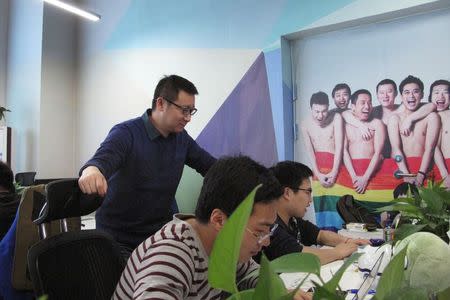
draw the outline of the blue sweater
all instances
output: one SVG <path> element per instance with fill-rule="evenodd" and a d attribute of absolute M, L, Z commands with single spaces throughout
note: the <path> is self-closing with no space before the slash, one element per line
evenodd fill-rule
<path fill-rule="evenodd" d="M 185 164 L 191 167 L 204 176 L 216 159 L 204 150 L 184 131 L 180 133 L 172 133 L 167 137 L 162 136 L 149 120 L 151 113 L 150 108 L 139 118 L 128 120 L 113 127 L 104 141 L 91 159 L 81 168 L 80 173 L 88 166 L 96 166 L 102 173 L 108 181 L 107 193 L 101 207 L 97 210 L 96 217 L 97 228 L 109 232 L 118 241 L 134 248 L 151 235 L 160 229 L 164 224 L 172 219 L 172 206 L 175 200 L 175 195 Z"/>

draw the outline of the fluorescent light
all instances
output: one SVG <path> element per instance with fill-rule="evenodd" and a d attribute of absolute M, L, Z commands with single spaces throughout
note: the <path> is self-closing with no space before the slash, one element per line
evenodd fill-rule
<path fill-rule="evenodd" d="M 88 19 L 92 21 L 96 21 L 100 20 L 100 16 L 96 14 L 83 10 L 74 6 L 58 0 L 43 0 L 43 1 L 56 6 L 63 9 Z"/>

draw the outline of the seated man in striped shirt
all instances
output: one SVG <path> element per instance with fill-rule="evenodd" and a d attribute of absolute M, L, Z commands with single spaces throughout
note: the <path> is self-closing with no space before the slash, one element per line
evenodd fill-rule
<path fill-rule="evenodd" d="M 281 196 L 282 190 L 280 184 L 268 169 L 245 156 L 221 158 L 212 166 L 206 175 L 198 201 L 195 215 L 175 214 L 173 220 L 137 247 L 132 254 L 117 286 L 113 299 L 220 299 L 224 297 L 225 293 L 210 286 L 207 279 L 208 263 L 208 257 L 212 249 L 217 235 L 229 217 L 247 195 L 259 184 L 264 184 L 256 193 L 253 210 L 248 222 L 241 246 L 237 276 L 237 283 L 251 272 L 260 267 L 251 258 L 260 251 L 262 246 L 267 246 L 270 242 L 270 229 L 276 218 L 276 199 Z M 239 286 L 241 290 L 255 287 L 257 281 L 255 276 L 242 281 Z"/>

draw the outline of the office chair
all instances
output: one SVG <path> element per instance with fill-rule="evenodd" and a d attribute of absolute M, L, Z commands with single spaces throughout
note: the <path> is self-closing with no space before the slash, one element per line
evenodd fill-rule
<path fill-rule="evenodd" d="M 14 240 L 9 241 L 14 245 L 10 259 L 12 260 L 11 269 L 7 271 L 10 273 L 12 285 L 16 290 L 33 290 L 33 286 L 29 274 L 27 266 L 27 253 L 29 248 L 34 244 L 40 240 L 39 227 L 32 221 L 39 216 L 39 213 L 45 201 L 45 185 L 33 185 L 25 188 L 22 192 L 20 203 L 18 209 L 17 222 L 13 229 L 15 233 L 10 238 Z M 58 220 L 46 225 L 47 231 L 47 236 L 58 234 L 61 232 Z M 80 230 L 81 226 L 80 217 L 74 217 L 67 220 L 69 230 Z"/>
<path fill-rule="evenodd" d="M 15 181 L 21 185 L 22 186 L 30 186 L 34 185 L 35 178 L 36 172 L 22 172 L 20 173 L 16 173 L 15 176 Z"/>
<path fill-rule="evenodd" d="M 28 263 L 30 275 L 36 296 L 48 295 L 48 299 L 110 299 L 115 289 L 116 285 L 125 266 L 125 261 L 121 255 L 120 247 L 108 234 L 95 230 L 91 230 L 67 232 L 65 226 L 65 219 L 69 217 L 86 215 L 94 211 L 100 206 L 102 199 L 99 197 L 95 197 L 82 194 L 78 187 L 77 179 L 65 179 L 49 183 L 46 187 L 46 202 L 37 219 L 33 222 L 39 225 L 42 239 L 28 250 Z M 61 220 L 61 226 L 64 232 L 47 238 L 45 225 L 52 220 Z"/>

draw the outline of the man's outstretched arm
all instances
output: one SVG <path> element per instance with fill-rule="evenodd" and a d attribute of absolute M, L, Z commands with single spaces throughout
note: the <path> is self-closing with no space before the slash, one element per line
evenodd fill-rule
<path fill-rule="evenodd" d="M 416 184 L 420 186 L 423 182 L 426 176 L 425 175 L 429 168 L 434 154 L 436 145 L 438 138 L 439 131 L 441 124 L 439 116 L 435 113 L 431 113 L 427 118 L 427 130 L 425 140 L 425 147 L 420 166 L 419 171 L 416 177 Z"/>
<path fill-rule="evenodd" d="M 394 115 L 389 118 L 388 125 L 388 134 L 392 149 L 392 153 L 391 156 L 395 158 L 396 157 L 402 158 L 398 161 L 396 161 L 400 171 L 403 173 L 410 173 L 405 162 L 406 158 L 402 150 L 402 143 L 400 135 L 399 127 L 400 119 L 398 115 Z M 408 179 L 406 178 L 403 180 L 408 181 Z"/>

